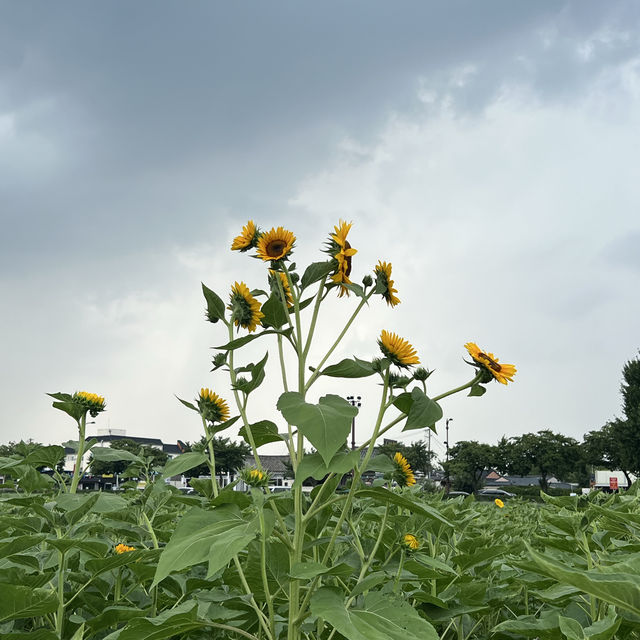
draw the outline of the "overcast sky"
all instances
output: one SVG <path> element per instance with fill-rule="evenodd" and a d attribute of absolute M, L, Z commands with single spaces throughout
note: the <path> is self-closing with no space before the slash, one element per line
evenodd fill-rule
<path fill-rule="evenodd" d="M 321 259 L 320 247 L 339 218 L 354 222 L 349 240 L 356 249 L 352 278 L 357 282 L 381 259 L 391 262 L 401 305 L 391 310 L 377 297 L 335 357 L 377 355 L 376 339 L 383 328 L 400 333 L 417 348 L 423 364 L 436 371 L 429 382 L 433 395 L 470 379 L 463 343 L 473 341 L 519 369 L 513 385 L 491 384 L 484 398 L 452 397 L 442 402 L 453 441 L 470 439 L 494 443 L 500 438 L 546 428 L 578 438 L 620 413 L 621 368 L 640 348 L 640 7 L 637 2 L 381 1 L 320 2 L 0 1 L 0 313 L 1 359 L 0 442 L 31 438 L 52 444 L 74 436 L 74 422 L 53 408 L 45 392 L 86 390 L 105 396 L 109 407 L 94 426 L 126 429 L 129 435 L 196 441 L 202 429 L 197 416 L 180 405 L 173 394 L 192 400 L 203 385 L 232 400 L 223 373 L 210 374 L 211 346 L 225 342 L 223 327 L 204 322 L 201 280 L 226 299 L 232 282 L 243 279 L 251 288 L 266 288 L 264 264 L 228 250 L 233 238 L 250 217 L 263 228 L 282 225 L 296 233 L 298 265 Z M 324 393 L 363 395 L 357 441 L 370 431 L 380 390 L 370 379 L 346 384 L 329 380 L 311 391 L 313 402 Z M 357 301 L 331 298 L 310 362 L 319 361 Z M 252 420 L 279 418 L 274 405 L 281 391 L 276 372 L 248 408 Z M 238 356 L 241 361 L 260 359 L 269 345 L 266 340 Z M 396 431 L 406 443 L 424 435 Z M 436 452 L 444 440 L 444 425 L 438 425 Z"/>

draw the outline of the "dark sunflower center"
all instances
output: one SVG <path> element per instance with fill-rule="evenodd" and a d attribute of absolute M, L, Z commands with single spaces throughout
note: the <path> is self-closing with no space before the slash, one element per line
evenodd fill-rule
<path fill-rule="evenodd" d="M 348 255 L 345 259 L 346 264 L 345 277 L 349 277 L 352 267 L 352 257 Z M 351 247 L 350 243 L 349 242 L 345 240 L 345 249 L 350 249 Z"/>
<path fill-rule="evenodd" d="M 268 244 L 266 248 L 266 252 L 268 256 L 273 258 L 277 258 L 281 257 L 287 245 L 287 243 L 281 239 L 277 239 L 272 241 Z"/>
<path fill-rule="evenodd" d="M 486 361 L 489 367 L 493 370 L 497 372 L 501 372 L 501 366 L 486 354 L 482 352 L 478 354 L 478 358 L 480 358 Z"/>

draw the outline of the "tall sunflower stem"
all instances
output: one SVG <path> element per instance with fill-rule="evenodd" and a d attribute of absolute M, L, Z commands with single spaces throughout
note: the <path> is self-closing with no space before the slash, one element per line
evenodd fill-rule
<path fill-rule="evenodd" d="M 480 370 L 476 376 L 470 381 L 460 386 L 450 390 L 435 397 L 431 399 L 436 402 L 444 398 L 464 390 L 471 387 L 480 381 L 484 375 L 484 371 Z"/>
<path fill-rule="evenodd" d="M 69 490 L 70 493 L 76 493 L 82 473 L 82 463 L 85 451 L 86 423 L 86 410 L 78 422 L 78 430 L 79 434 L 78 447 L 71 486 Z"/>
<path fill-rule="evenodd" d="M 219 490 L 216 473 L 215 462 L 215 453 L 213 441 L 213 436 L 210 432 L 206 419 L 202 416 L 201 417 L 207 441 L 207 443 L 209 458 L 208 464 L 211 475 L 212 490 L 214 498 L 217 498 L 219 494 Z"/>
<path fill-rule="evenodd" d="M 320 374 L 323 366 L 338 346 L 344 337 L 361 310 L 374 293 L 373 288 L 361 301 L 338 336 L 335 341 L 307 381 L 305 388 L 305 393 L 311 386 Z"/>
<path fill-rule="evenodd" d="M 319 287 L 315 302 L 310 326 L 303 352 L 303 355 L 306 360 L 310 349 L 319 313 L 320 305 L 322 300 L 322 296 L 328 276 L 325 276 L 322 280 Z"/>

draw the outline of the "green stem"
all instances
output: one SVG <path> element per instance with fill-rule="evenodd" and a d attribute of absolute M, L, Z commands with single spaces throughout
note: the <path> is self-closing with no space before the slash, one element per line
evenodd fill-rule
<path fill-rule="evenodd" d="M 275 613 L 273 605 L 273 598 L 270 592 L 269 584 L 266 569 L 266 560 L 267 554 L 266 543 L 267 533 L 263 510 L 260 507 L 259 512 L 259 516 L 261 531 L 261 556 L 260 561 L 262 582 L 269 616 L 269 627 L 271 632 L 271 636 L 275 639 Z"/>
<path fill-rule="evenodd" d="M 478 374 L 470 381 L 458 387 L 432 398 L 432 400 L 436 402 L 446 397 L 464 390 L 471 387 L 482 379 L 484 372 L 483 370 L 479 370 Z"/>
<path fill-rule="evenodd" d="M 69 492 L 72 493 L 76 493 L 80 478 L 81 478 L 82 462 L 84 454 L 86 423 L 86 412 L 85 412 L 78 423 L 79 437 L 77 454 L 71 486 Z"/>
<path fill-rule="evenodd" d="M 148 517 L 145 511 L 142 511 L 143 520 L 149 533 L 151 537 L 154 549 L 159 549 L 159 544 L 151 522 Z"/>
<path fill-rule="evenodd" d="M 249 596 L 249 603 L 256 613 L 259 623 L 265 633 L 270 640 L 274 640 L 269 627 L 269 621 L 256 602 L 251 589 L 247 582 L 244 572 L 237 556 L 234 556 L 233 560 L 241 582 L 247 596 Z"/>
<path fill-rule="evenodd" d="M 213 441 L 213 436 L 210 432 L 205 418 L 201 415 L 202 422 L 206 437 L 209 456 L 209 465 L 211 476 L 212 489 L 214 498 L 217 498 L 219 494 L 219 490 L 217 480 L 215 464 L 215 453 Z"/>
<path fill-rule="evenodd" d="M 322 296 L 327 278 L 326 275 L 322 280 L 319 287 L 315 303 L 311 322 L 305 346 L 303 352 L 303 356 L 306 360 L 310 349 L 315 328 L 319 312 L 320 304 L 322 300 Z"/>
<path fill-rule="evenodd" d="M 58 595 L 58 607 L 56 617 L 56 632 L 61 640 L 62 638 L 63 629 L 65 614 L 65 609 L 64 588 L 65 582 L 66 560 L 64 552 L 58 550 L 58 561 L 59 563 L 57 591 Z"/>
<path fill-rule="evenodd" d="M 305 390 L 306 392 L 319 376 L 323 366 L 328 359 L 339 344 L 347 332 L 349 328 L 363 307 L 368 301 L 373 294 L 373 290 L 371 290 L 361 301 L 347 322 L 345 326 L 327 353 L 315 369 L 306 384 Z"/>

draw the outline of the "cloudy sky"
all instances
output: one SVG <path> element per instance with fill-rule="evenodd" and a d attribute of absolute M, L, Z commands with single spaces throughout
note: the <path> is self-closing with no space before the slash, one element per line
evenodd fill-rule
<path fill-rule="evenodd" d="M 339 218 L 353 222 L 354 280 L 359 281 L 381 259 L 391 262 L 401 304 L 393 310 L 376 298 L 334 358 L 375 356 L 378 332 L 385 327 L 409 339 L 433 373 L 429 388 L 434 395 L 470 379 L 463 343 L 471 340 L 519 368 L 513 385 L 491 384 L 484 398 L 453 397 L 443 401 L 445 417 L 451 417 L 451 440 L 474 439 L 492 443 L 501 437 L 549 428 L 577 438 L 620 412 L 620 370 L 640 348 L 640 161 L 640 8 L 635 1 L 515 2 L 504 0 L 394 3 L 365 0 L 312 2 L 0 1 L 0 300 L 1 369 L 0 442 L 25 438 L 57 443 L 75 435 L 72 420 L 53 409 L 45 392 L 86 390 L 106 396 L 108 408 L 94 427 L 122 428 L 130 435 L 196 440 L 202 425 L 173 396 L 191 398 L 205 385 L 231 399 L 224 373 L 210 374 L 211 346 L 225 342 L 222 327 L 204 322 L 201 280 L 225 298 L 234 280 L 265 288 L 265 266 L 229 250 L 230 242 L 249 218 L 265 228 L 282 225 L 296 233 L 298 265 L 321 259 L 320 247 Z M 347 384 L 329 380 L 311 391 L 312 401 L 324 393 L 362 394 L 358 441 L 370 430 L 380 390 L 370 379 Z M 330 299 L 310 360 L 319 361 L 357 301 Z M 281 390 L 272 352 L 273 377 L 248 408 L 252 419 L 279 418 L 274 405 Z M 250 362 L 274 346 L 266 340 L 239 357 Z M 394 432 L 408 443 L 423 434 Z M 436 451 L 445 437 L 439 424 Z"/>

